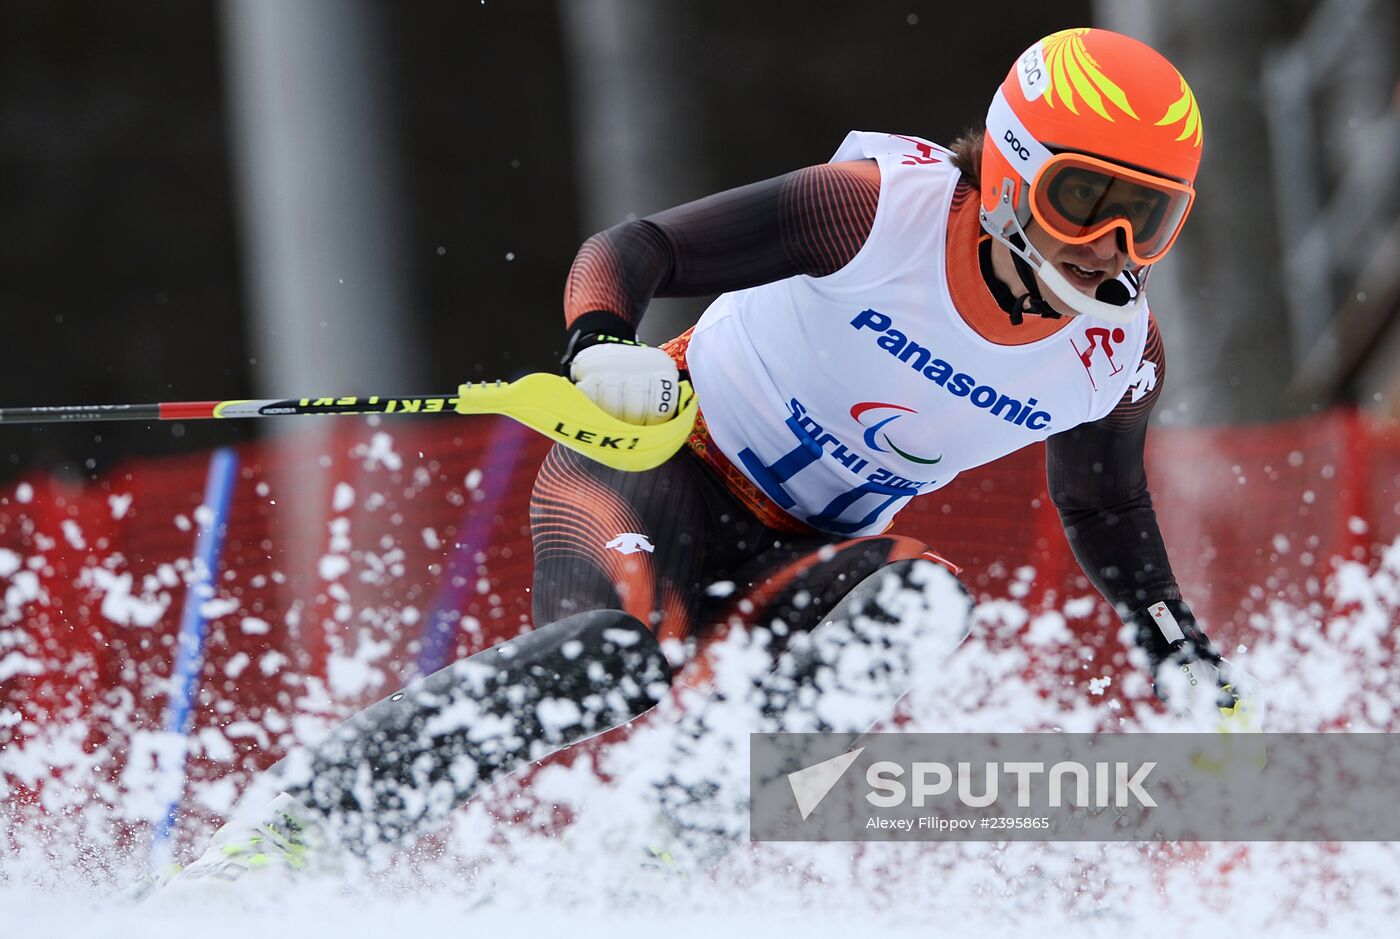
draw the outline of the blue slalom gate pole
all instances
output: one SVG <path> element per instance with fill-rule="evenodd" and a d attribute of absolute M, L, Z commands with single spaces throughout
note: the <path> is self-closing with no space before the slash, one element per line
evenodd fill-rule
<path fill-rule="evenodd" d="M 461 616 L 477 580 L 475 554 L 488 548 L 488 536 L 493 523 L 495 506 L 514 481 L 514 473 L 528 436 L 527 430 L 515 422 L 499 421 L 487 445 L 481 485 L 484 497 L 480 503 L 468 509 L 462 533 L 445 569 L 428 615 L 424 617 L 420 651 L 416 662 L 418 675 L 429 675 L 450 663 L 456 642 Z"/>
<path fill-rule="evenodd" d="M 172 671 L 163 724 L 167 746 L 160 749 L 156 792 L 166 799 L 167 810 L 156 821 L 148 860 L 149 870 L 156 871 L 170 862 L 173 856 L 172 838 L 186 786 L 186 764 L 188 741 L 202 666 L 207 623 L 203 610 L 205 604 L 213 595 L 227 529 L 228 513 L 237 470 L 238 459 L 232 450 L 221 448 L 212 454 L 202 506 L 209 511 L 199 513 L 193 568 L 187 586 L 178 634 L 176 658 Z"/>

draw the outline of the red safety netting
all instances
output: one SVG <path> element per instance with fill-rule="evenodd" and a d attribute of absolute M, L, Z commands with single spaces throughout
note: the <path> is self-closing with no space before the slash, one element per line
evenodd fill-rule
<path fill-rule="evenodd" d="M 210 740 L 195 749 L 195 777 L 266 765 L 296 738 L 299 720 L 332 718 L 390 690 L 400 681 L 516 634 L 528 620 L 531 560 L 526 514 L 531 481 L 548 444 L 506 420 L 444 417 L 430 422 L 341 421 L 315 435 L 243 446 L 217 591 L 204 607 L 209 623 L 194 731 L 217 727 L 226 743 Z M 137 462 L 85 486 L 37 475 L 0 492 L 0 744 L 15 743 L 61 721 L 83 726 L 82 738 L 69 743 L 89 756 L 96 788 L 119 785 L 130 762 L 153 758 L 129 747 L 131 728 L 159 728 L 209 459 L 207 453 Z M 1270 602 L 1326 608 L 1325 580 L 1339 559 L 1366 561 L 1400 534 L 1400 430 L 1340 409 L 1309 419 L 1269 426 L 1155 430 L 1149 445 L 1149 470 L 1160 519 L 1183 591 L 1225 648 L 1250 640 Z M 1010 598 L 1029 610 L 1048 610 L 1095 595 L 1070 555 L 1045 492 L 1043 454 L 1037 446 L 966 476 L 909 506 L 896 529 L 920 537 L 964 568 L 963 580 L 980 599 Z M 1122 666 L 1114 614 L 1100 601 L 1069 621 L 1076 640 L 1104 653 L 1105 670 Z M 13 796 L 36 798 L 45 781 L 45 768 L 4 766 Z"/>

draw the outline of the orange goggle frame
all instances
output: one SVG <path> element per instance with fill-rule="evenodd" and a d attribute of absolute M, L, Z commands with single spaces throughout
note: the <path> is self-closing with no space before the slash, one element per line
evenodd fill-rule
<path fill-rule="evenodd" d="M 1124 232 L 1128 255 L 1136 264 L 1146 266 L 1162 258 L 1174 242 L 1192 205 L 1195 193 L 1189 185 L 1077 153 L 1059 153 L 1047 160 L 1037 173 L 1031 187 L 1030 208 L 1035 219 L 1056 238 L 1071 244 L 1089 243 L 1115 227 Z"/>

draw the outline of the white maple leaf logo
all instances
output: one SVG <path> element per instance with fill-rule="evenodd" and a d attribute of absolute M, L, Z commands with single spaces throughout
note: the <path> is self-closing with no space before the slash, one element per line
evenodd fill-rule
<path fill-rule="evenodd" d="M 650 553 L 654 552 L 654 546 L 645 535 L 637 533 L 621 533 L 614 538 L 605 545 L 606 549 L 614 550 L 623 555 L 631 555 L 643 551 Z"/>
<path fill-rule="evenodd" d="M 1132 403 L 1137 403 L 1146 395 L 1155 389 L 1157 381 L 1157 369 L 1154 363 L 1144 359 L 1134 377 L 1134 381 L 1129 387 Z"/>

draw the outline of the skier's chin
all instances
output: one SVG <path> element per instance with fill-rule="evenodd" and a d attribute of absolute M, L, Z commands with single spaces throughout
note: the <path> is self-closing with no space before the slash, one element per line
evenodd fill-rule
<path fill-rule="evenodd" d="M 1067 289 L 1063 284 L 1053 287 L 1042 278 L 1036 277 L 1041 295 L 1047 304 L 1055 311 L 1065 317 L 1073 317 L 1079 315 L 1078 311 L 1065 299 L 1060 294 Z M 1077 285 L 1070 283 L 1069 287 L 1078 293 L 1091 298 L 1096 298 L 1095 287 L 1089 287 Z"/>

